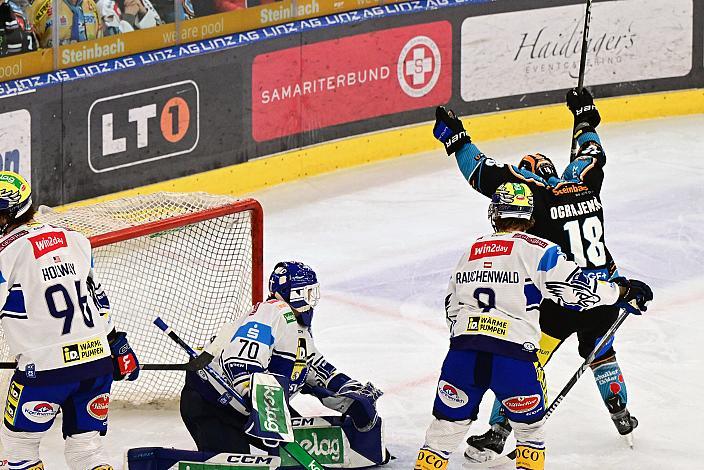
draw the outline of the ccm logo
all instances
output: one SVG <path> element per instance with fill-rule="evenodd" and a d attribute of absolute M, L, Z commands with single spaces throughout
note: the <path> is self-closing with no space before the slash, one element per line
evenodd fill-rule
<path fill-rule="evenodd" d="M 191 152 L 197 146 L 199 138 L 199 88 L 193 80 L 179 82 L 98 99 L 91 106 L 88 112 L 88 162 L 92 172 L 101 173 Z"/>

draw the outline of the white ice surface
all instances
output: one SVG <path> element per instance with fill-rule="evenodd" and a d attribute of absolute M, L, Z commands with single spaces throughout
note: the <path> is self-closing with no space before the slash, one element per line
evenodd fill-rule
<path fill-rule="evenodd" d="M 313 324 L 318 346 L 332 362 L 353 377 L 372 381 L 386 392 L 380 403 L 389 450 L 398 457 L 388 468 L 410 469 L 430 418 L 437 377 L 448 343 L 442 307 L 447 278 L 462 251 L 478 235 L 491 229 L 486 219 L 487 200 L 469 188 L 453 162 L 440 150 L 313 178 L 254 194 L 265 208 L 265 272 L 280 260 L 301 259 L 315 268 L 322 285 L 322 298 Z M 548 469 L 702 469 L 699 433 L 703 421 L 704 351 L 704 277 L 703 273 L 704 205 L 704 115 L 600 126 L 599 130 L 609 158 L 603 193 L 607 243 L 623 274 L 651 282 L 657 300 L 645 316 L 626 320 L 615 344 L 629 390 L 629 408 L 640 420 L 633 451 L 620 441 L 589 372 L 584 376 L 547 423 Z M 174 409 L 112 410 L 107 445 L 117 463 L 128 447 L 155 445 L 194 448 Z M 501 161 L 515 163 L 525 153 L 541 152 L 552 157 L 559 168 L 566 164 L 570 136 L 567 131 L 478 144 L 481 150 Z M 581 363 L 574 338 L 565 343 L 546 370 L 553 396 Z M 61 437 L 57 426 L 41 446 L 48 469 L 64 468 Z M 484 432 L 492 397 L 488 393 L 472 433 Z M 299 409 L 314 414 L 324 409 L 314 402 L 297 399 Z M 461 468 L 460 448 L 451 460 L 450 468 Z"/>

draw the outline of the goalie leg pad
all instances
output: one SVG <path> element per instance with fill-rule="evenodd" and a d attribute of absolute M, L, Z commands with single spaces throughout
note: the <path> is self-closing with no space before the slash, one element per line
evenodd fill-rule
<path fill-rule="evenodd" d="M 256 466 L 257 468 L 268 467 L 273 470 L 280 467 L 281 461 L 279 457 L 275 456 L 247 454 L 225 453 L 205 452 L 158 447 L 132 448 L 127 453 L 128 470 L 169 470 L 181 461 L 210 463 L 214 465 L 239 467 Z"/>
<path fill-rule="evenodd" d="M 43 465 L 40 459 L 39 454 L 40 441 L 44 433 L 20 432 L 10 430 L 3 426 L 1 436 L 4 449 L 6 449 L 6 457 L 9 463 L 10 470 L 18 469 L 31 468 L 42 469 Z"/>
<path fill-rule="evenodd" d="M 108 459 L 103 450 L 102 439 L 98 431 L 92 431 L 85 433 L 77 434 L 66 437 L 65 446 L 65 459 L 68 465 L 71 470 L 81 470 L 99 468 L 102 466 L 108 466 Z"/>

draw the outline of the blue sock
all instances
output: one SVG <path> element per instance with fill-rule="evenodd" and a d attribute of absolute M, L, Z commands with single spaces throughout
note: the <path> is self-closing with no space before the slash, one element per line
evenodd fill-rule
<path fill-rule="evenodd" d="M 493 405 L 491 414 L 489 422 L 490 425 L 499 424 L 504 424 L 507 420 L 507 419 L 502 411 L 502 404 L 495 398 Z"/>
<path fill-rule="evenodd" d="M 625 408 L 627 404 L 627 389 L 620 367 L 614 357 L 592 369 L 593 373 L 602 398 L 609 410 L 612 414 Z"/>

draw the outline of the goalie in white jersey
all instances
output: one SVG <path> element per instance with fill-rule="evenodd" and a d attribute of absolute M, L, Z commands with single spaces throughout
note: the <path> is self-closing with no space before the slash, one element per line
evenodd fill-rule
<path fill-rule="evenodd" d="M 319 300 L 319 287 L 316 274 L 309 266 L 299 262 L 281 262 L 276 265 L 269 279 L 270 299 L 254 306 L 249 315 L 223 326 L 215 339 L 207 346 L 200 357 L 212 360 L 214 369 L 221 373 L 241 396 L 250 399 L 250 381 L 252 373 L 263 372 L 273 375 L 287 389 L 286 402 L 299 392 L 315 395 L 325 406 L 350 417 L 356 429 L 354 451 L 364 455 L 371 462 L 382 463 L 386 457 L 380 438 L 381 421 L 376 410 L 376 401 L 382 393 L 370 383 L 364 385 L 341 372 L 324 358 L 315 345 L 311 331 L 313 311 Z M 204 372 L 187 372 L 186 383 L 181 395 L 180 409 L 182 418 L 199 450 L 203 452 L 226 453 L 230 452 L 249 453 L 251 445 L 275 454 L 277 449 L 266 448 L 255 436 L 259 436 L 251 407 L 245 408 L 234 400 L 227 404 L 219 400 L 225 390 Z"/>
<path fill-rule="evenodd" d="M 532 194 L 528 186 L 522 183 L 503 183 L 493 196 L 489 211 L 489 217 L 496 232 L 476 240 L 460 260 L 450 281 L 445 301 L 447 322 L 451 332 L 450 348 L 443 364 L 433 410 L 434 419 L 427 431 L 425 445 L 420 449 L 415 470 L 441 470 L 447 467 L 448 457 L 462 441 L 472 421 L 476 419 L 482 396 L 490 388 L 502 403 L 515 432 L 517 443 L 516 468 L 538 470 L 544 469 L 545 450 L 542 420 L 546 410 L 544 374 L 537 360 L 536 352 L 541 334 L 539 324 L 539 305 L 544 296 L 567 308 L 580 311 L 601 305 L 607 305 L 635 300 L 641 310 L 645 310 L 647 302 L 653 299 L 650 287 L 639 281 L 619 278 L 618 283 L 601 281 L 585 275 L 575 263 L 567 260 L 556 244 L 526 233 L 533 223 L 532 215 L 533 207 Z"/>
<path fill-rule="evenodd" d="M 63 430 L 66 463 L 71 470 L 112 469 L 102 449 L 101 436 L 106 434 L 110 390 L 113 379 L 136 379 L 139 369 L 136 357 L 126 340 L 126 335 L 115 331 L 109 318 L 109 302 L 94 274 L 90 242 L 81 233 L 34 222 L 30 185 L 20 175 L 2 170 L 0 178 L 0 318 L 10 351 L 17 359 L 18 364 L 10 385 L 4 411 L 2 441 L 11 470 L 44 469 L 39 453 L 40 441 L 53 422 L 60 409 L 63 413 Z"/>

